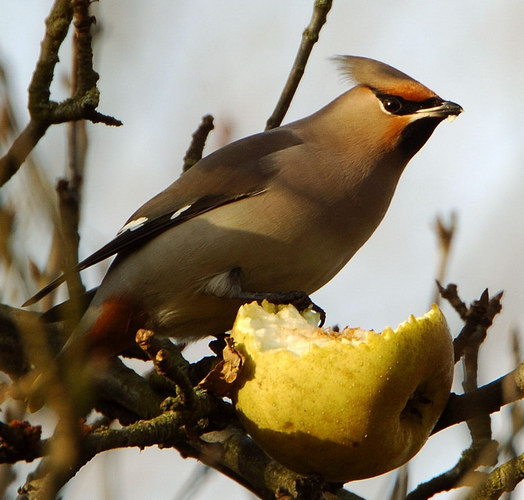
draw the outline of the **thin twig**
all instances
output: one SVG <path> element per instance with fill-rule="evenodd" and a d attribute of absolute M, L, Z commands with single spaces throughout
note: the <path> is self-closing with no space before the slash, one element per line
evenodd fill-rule
<path fill-rule="evenodd" d="M 28 106 L 30 114 L 32 118 L 40 115 L 40 111 L 46 108 L 51 104 L 50 99 L 50 87 L 53 80 L 55 66 L 59 61 L 58 52 L 61 45 L 66 36 L 73 17 L 73 10 L 71 0 L 56 0 L 46 21 L 46 31 L 45 36 L 41 44 L 41 50 L 29 88 L 29 99 Z"/>
<path fill-rule="evenodd" d="M 148 420 L 141 420 L 121 429 L 98 428 L 89 434 L 89 428 L 76 427 L 83 431 L 81 440 L 77 441 L 60 431 L 54 433 L 48 444 L 51 450 L 49 457 L 42 461 L 36 471 L 29 477 L 27 482 L 21 490 L 29 499 L 46 498 L 66 483 L 80 468 L 97 454 L 112 449 L 126 447 L 143 447 L 156 445 L 160 443 L 164 446 L 173 446 L 185 452 L 188 445 L 188 434 L 196 438 L 202 434 L 224 428 L 233 415 L 231 406 L 206 393 L 200 392 L 200 397 L 196 398 L 192 408 L 186 408 L 182 411 L 167 411 Z M 75 447 L 76 455 L 65 458 L 63 449 L 57 447 L 65 445 L 61 438 L 66 436 Z M 57 463 L 60 457 L 62 461 Z"/>
<path fill-rule="evenodd" d="M 524 423 L 521 403 L 516 401 L 515 403 L 510 406 L 511 435 L 501 444 L 501 450 L 511 459 L 517 458 L 517 436 L 522 429 Z M 512 335 L 512 356 L 514 364 L 518 365 L 522 358 L 522 354 L 520 346 L 519 333 L 518 329 L 513 329 L 511 333 Z"/>
<path fill-rule="evenodd" d="M 523 454 L 501 465 L 488 474 L 486 478 L 480 486 L 473 493 L 467 500 L 494 500 L 499 498 L 505 492 L 509 492 L 513 491 L 518 483 L 524 480 L 524 454 Z"/>
<path fill-rule="evenodd" d="M 346 500 L 363 500 L 362 498 L 350 492 L 324 482 L 315 476 L 302 476 L 288 469 L 274 461 L 263 452 L 243 430 L 233 426 L 229 426 L 222 431 L 210 433 L 203 439 L 191 442 L 191 446 L 196 457 L 205 464 L 216 469 L 245 487 L 261 498 L 277 498 L 275 492 L 281 492 L 278 498 L 285 498 L 306 500 L 323 498 L 322 493 L 328 491 L 332 494 L 329 498 L 338 498 Z M 249 463 L 248 467 L 243 465 Z"/>
<path fill-rule="evenodd" d="M 501 292 L 490 299 L 488 289 L 484 290 L 479 299 L 474 301 L 468 308 L 458 295 L 456 285 L 451 284 L 444 288 L 438 283 L 440 292 L 450 303 L 460 315 L 465 324 L 460 333 L 454 340 L 455 362 L 465 355 L 465 377 L 464 386 L 465 394 L 461 396 L 451 395 L 447 405 L 433 432 L 435 432 L 460 421 L 471 421 L 476 418 L 483 419 L 481 424 L 473 424 L 472 435 L 474 443 L 491 440 L 491 432 L 489 423 L 484 420 L 491 413 L 500 409 L 500 407 L 511 402 L 511 397 L 518 399 L 522 397 L 522 388 L 523 370 L 522 365 L 509 374 L 479 389 L 477 385 L 477 363 L 478 350 L 486 336 L 487 330 L 491 325 L 495 316 L 501 311 Z"/>
<path fill-rule="evenodd" d="M 437 280 L 437 286 L 442 297 L 446 299 L 459 315 L 462 320 L 466 322 L 466 316 L 468 309 L 466 304 L 462 301 L 458 295 L 457 285 L 452 283 L 448 284 L 445 288 Z"/>
<path fill-rule="evenodd" d="M 401 467 L 397 472 L 393 489 L 389 497 L 389 500 L 404 500 L 406 496 L 409 482 L 409 462 Z"/>
<path fill-rule="evenodd" d="M 28 155 L 45 133 L 50 124 L 43 122 L 39 122 L 31 120 L 25 128 L 15 140 L 7 152 L 0 160 L 0 186 L 4 185 L 17 171 Z"/>
<path fill-rule="evenodd" d="M 455 212 L 452 212 L 450 220 L 447 225 L 440 216 L 436 218 L 435 231 L 437 235 L 438 245 L 438 264 L 436 278 L 438 284 L 444 282 L 449 261 L 451 246 L 456 229 L 456 225 L 457 217 Z M 432 303 L 439 304 L 441 296 L 438 285 L 433 296 Z"/>
<path fill-rule="evenodd" d="M 75 56 L 76 62 L 73 68 L 75 74 L 73 88 L 75 90 L 74 97 L 80 97 L 91 92 L 98 93 L 96 86 L 99 76 L 97 72 L 93 69 L 93 57 L 91 27 L 95 22 L 95 18 L 89 15 L 89 11 L 90 1 L 82 0 L 72 0 L 74 15 L 75 39 Z"/>
<path fill-rule="evenodd" d="M 54 69 L 59 60 L 58 53 L 60 47 L 67 34 L 73 15 L 72 6 L 70 0 L 56 0 L 46 21 L 46 33 L 41 45 L 40 55 L 29 88 L 29 97 L 28 106 L 31 117 L 30 122 L 14 142 L 8 152 L 0 161 L 0 187 L 9 180 L 16 172 L 27 156 L 45 133 L 50 124 L 48 120 L 36 119 L 46 108 L 57 104 L 50 102 L 50 87 L 53 79 Z"/>
<path fill-rule="evenodd" d="M 458 362 L 463 355 L 468 346 L 474 343 L 480 343 L 484 340 L 488 328 L 492 325 L 494 318 L 502 309 L 501 300 L 504 292 L 497 293 L 494 297 L 490 298 L 489 293 L 486 288 L 479 299 L 474 301 L 469 308 L 465 304 L 458 295 L 457 286 L 454 284 L 450 284 L 445 288 L 437 282 L 440 294 L 446 299 L 459 315 L 465 324 L 458 336 L 454 340 L 454 352 L 455 362 Z"/>
<path fill-rule="evenodd" d="M 105 373 L 94 381 L 94 388 L 95 398 L 94 406 L 96 410 L 111 420 L 117 420 L 123 425 L 127 425 L 159 416 L 161 412 L 160 406 L 164 397 L 153 390 L 148 381 L 124 364 L 119 358 L 114 358 Z"/>
<path fill-rule="evenodd" d="M 61 245 L 62 269 L 73 269 L 78 262 L 78 249 L 80 240 L 80 236 L 78 231 L 80 210 L 79 199 L 79 192 L 68 180 L 62 179 L 58 181 L 57 189 L 59 204 Z M 82 312 L 82 308 L 77 306 L 76 302 L 84 295 L 86 291 L 81 279 L 79 272 L 72 272 L 67 274 L 67 283 L 69 295 L 75 306 L 71 308 L 71 319 L 74 323 L 78 320 Z"/>
<path fill-rule="evenodd" d="M 41 52 L 29 88 L 28 108 L 30 115 L 30 122 L 14 142 L 4 157 L 0 158 L 0 186 L 6 183 L 18 170 L 29 154 L 51 125 L 54 124 L 84 119 L 116 126 L 123 124 L 119 120 L 96 111 L 99 101 L 99 94 L 96 84 L 98 76 L 92 68 L 92 50 L 86 48 L 91 39 L 87 35 L 92 19 L 85 15 L 91 0 L 56 0 L 46 21 L 46 33 L 41 45 Z M 83 42 L 82 49 L 78 53 L 78 87 L 75 96 L 58 103 L 50 100 L 50 88 L 53 78 L 55 67 L 59 60 L 58 51 L 66 36 L 73 17 L 73 9 L 78 20 Z"/>
<path fill-rule="evenodd" d="M 459 298 L 456 285 L 448 285 L 445 289 L 437 282 L 442 297 L 446 298 L 459 314 L 465 324 L 459 336 L 455 341 L 455 361 L 464 356 L 464 394 L 460 396 L 451 394 L 445 409 L 435 427 L 433 433 L 460 422 L 466 421 L 472 437 L 472 442 L 469 448 L 465 450 L 456 465 L 447 471 L 418 486 L 406 498 L 410 500 L 420 500 L 429 498 L 436 493 L 457 487 L 462 483 L 478 485 L 484 480 L 484 475 L 475 471 L 480 465 L 494 465 L 498 444 L 491 440 L 491 425 L 490 414 L 498 410 L 514 398 L 524 397 L 524 385 L 522 381 L 523 365 L 513 372 L 498 380 L 479 389 L 477 385 L 478 351 L 495 316 L 500 310 L 501 293 L 490 299 L 488 291 L 484 291 L 479 300 L 475 300 L 469 307 Z"/>
<path fill-rule="evenodd" d="M 214 129 L 213 116 L 209 115 L 205 115 L 202 119 L 201 123 L 196 131 L 192 134 L 192 141 L 183 159 L 183 172 L 185 172 L 202 158 L 203 151 L 208 135 Z"/>
<path fill-rule="evenodd" d="M 290 105 L 297 88 L 306 68 L 306 65 L 314 45 L 318 41 L 320 31 L 326 21 L 329 12 L 332 6 L 332 0 L 315 0 L 312 17 L 309 24 L 302 34 L 302 41 L 286 83 L 275 109 L 266 124 L 266 130 L 272 129 L 280 125 Z"/>
<path fill-rule="evenodd" d="M 463 477 L 478 463 L 478 459 L 483 450 L 472 447 L 465 450 L 460 458 L 452 468 L 441 474 L 440 474 L 425 482 L 420 484 L 406 496 L 405 500 L 426 500 L 432 497 L 437 493 L 450 490 L 456 488 Z"/>
<path fill-rule="evenodd" d="M 434 433 L 461 422 L 463 422 L 481 415 L 490 414 L 498 411 L 505 405 L 518 400 L 524 398 L 524 362 L 513 371 L 500 378 L 473 391 L 463 395 L 452 394 L 444 411 L 432 432 Z"/>
<path fill-rule="evenodd" d="M 190 365 L 184 358 L 177 347 L 170 340 L 157 338 L 151 330 L 141 330 L 137 331 L 136 340 L 137 344 L 145 351 L 153 362 L 158 372 L 176 385 L 177 389 L 177 393 L 183 405 L 191 405 L 194 401 L 194 389 L 189 376 Z"/>
<path fill-rule="evenodd" d="M 463 359 L 464 379 L 462 383 L 465 395 L 478 389 L 478 358 L 480 346 L 484 339 L 483 337 L 477 336 L 474 341 L 469 343 L 465 350 Z M 472 443 L 478 445 L 490 442 L 492 437 L 490 412 L 473 417 L 467 420 L 467 424 L 472 438 Z"/>
<path fill-rule="evenodd" d="M 62 269 L 74 269 L 78 261 L 78 252 L 80 240 L 79 229 L 80 210 L 83 180 L 87 150 L 87 137 L 85 120 L 79 120 L 68 123 L 68 163 L 66 178 L 58 181 L 57 190 L 59 202 L 60 226 Z M 72 64 L 70 86 L 70 93 L 72 97 L 79 96 L 96 87 L 96 83 L 99 77 L 92 67 L 92 39 L 90 30 L 93 20 L 88 14 L 88 3 L 76 0 L 73 2 L 75 30 L 72 45 Z M 73 304 L 71 317 L 72 323 L 76 323 L 83 311 L 76 303 L 85 293 L 85 288 L 82 282 L 79 272 L 68 273 L 66 280 L 69 294 Z"/>

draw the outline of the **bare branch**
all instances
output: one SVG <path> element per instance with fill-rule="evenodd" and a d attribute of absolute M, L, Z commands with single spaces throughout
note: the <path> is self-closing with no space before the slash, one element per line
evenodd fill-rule
<path fill-rule="evenodd" d="M 338 498 L 346 500 L 362 500 L 361 497 L 340 488 L 340 485 L 325 483 L 317 476 L 303 476 L 289 470 L 266 455 L 245 433 L 242 429 L 229 425 L 226 430 L 207 434 L 200 440 L 190 442 L 193 449 L 193 456 L 207 465 L 216 469 L 227 476 L 241 484 L 261 498 L 301 499 L 306 500 L 321 498 L 324 492 L 328 492 L 332 495 L 326 498 Z"/>
<path fill-rule="evenodd" d="M 462 478 L 467 474 L 471 474 L 472 480 L 478 476 L 484 477 L 481 473 L 470 472 L 484 461 L 481 458 L 486 447 L 472 446 L 463 452 L 456 465 L 449 470 L 437 476 L 426 482 L 419 485 L 407 495 L 405 500 L 427 500 L 437 493 L 450 490 L 457 487 Z"/>
<path fill-rule="evenodd" d="M 517 484 L 524 479 L 524 453 L 498 467 L 488 474 L 486 478 L 483 482 L 474 492 L 469 498 L 469 500 L 493 500 L 497 499 L 505 492 L 513 491 Z"/>
<path fill-rule="evenodd" d="M 473 302 L 469 308 L 465 304 L 458 295 L 456 284 L 449 284 L 445 289 L 437 282 L 442 297 L 446 299 L 459 315 L 465 324 L 461 331 L 454 341 L 455 363 L 460 359 L 469 345 L 475 344 L 479 344 L 484 340 L 487 330 L 491 325 L 495 316 L 502 310 L 501 301 L 503 292 L 500 292 L 490 299 L 487 288 L 483 293 L 479 299 Z"/>
<path fill-rule="evenodd" d="M 466 322 L 466 316 L 468 308 L 466 304 L 462 301 L 458 295 L 457 285 L 452 283 L 448 284 L 445 289 L 438 281 L 437 284 L 439 292 L 444 299 L 446 299 L 459 315 L 462 320 Z"/>
<path fill-rule="evenodd" d="M 432 433 L 435 433 L 448 427 L 468 420 L 481 415 L 491 414 L 500 410 L 502 406 L 520 399 L 524 398 L 524 362 L 513 371 L 498 379 L 478 389 L 463 395 L 452 394 L 445 409 L 435 427 Z"/>
<path fill-rule="evenodd" d="M 28 108 L 31 118 L 28 125 L 14 142 L 4 157 L 0 159 L 0 186 L 6 183 L 18 170 L 28 155 L 43 136 L 50 125 L 83 119 L 117 126 L 122 124 L 119 120 L 96 111 L 99 101 L 99 94 L 96 84 L 99 75 L 92 69 L 92 54 L 89 28 L 93 21 L 87 14 L 90 0 L 56 0 L 46 21 L 46 33 L 41 45 L 41 52 L 29 88 Z M 50 100 L 50 89 L 55 67 L 59 60 L 58 51 L 67 33 L 74 15 L 76 19 L 76 25 L 79 46 L 77 72 L 78 82 L 77 91 L 73 97 L 59 103 Z"/>
<path fill-rule="evenodd" d="M 484 340 L 485 334 L 470 338 L 471 342 L 466 346 L 462 363 L 464 368 L 464 379 L 462 384 L 466 395 L 478 389 L 478 357 L 481 344 Z M 473 445 L 490 442 L 492 437 L 490 411 L 476 416 L 467 420 L 467 424 L 471 435 Z"/>
<path fill-rule="evenodd" d="M 139 330 L 136 336 L 136 341 L 139 345 L 148 355 L 153 362 L 158 372 L 176 385 L 179 398 L 182 405 L 191 405 L 194 401 L 194 389 L 188 374 L 190 365 L 183 357 L 179 350 L 172 342 L 167 339 L 160 339 L 154 336 L 153 332 L 149 330 Z"/>
<path fill-rule="evenodd" d="M 453 212 L 447 225 L 440 216 L 436 218 L 435 231 L 437 235 L 438 243 L 438 264 L 436 277 L 437 283 L 444 282 L 449 261 L 450 252 L 451 246 L 456 229 L 456 225 L 457 217 L 455 212 Z M 438 284 L 431 302 L 439 305 L 441 296 Z"/>
<path fill-rule="evenodd" d="M 15 140 L 4 157 L 0 158 L 0 186 L 4 185 L 17 171 L 28 155 L 43 136 L 50 125 L 49 123 L 37 122 L 31 120 L 25 128 Z"/>
<path fill-rule="evenodd" d="M 95 400 L 94 405 L 95 409 L 111 420 L 118 420 L 123 426 L 159 416 L 161 412 L 161 406 L 164 396 L 157 393 L 145 379 L 116 358 L 110 364 L 106 373 L 94 381 Z"/>
<path fill-rule="evenodd" d="M 75 73 L 72 86 L 74 91 L 74 96 L 80 97 L 92 91 L 97 92 L 96 85 L 99 78 L 98 74 L 93 68 L 93 55 L 92 46 L 91 25 L 96 21 L 94 17 L 89 16 L 88 8 L 89 10 L 90 1 L 82 0 L 72 0 L 74 15 L 75 37 L 74 43 L 76 63 L 73 68 Z"/>
<path fill-rule="evenodd" d="M 67 180 L 63 179 L 58 180 L 57 189 L 59 204 L 61 245 L 62 269 L 74 269 L 78 261 L 78 250 L 80 239 L 78 231 L 80 210 L 78 189 Z M 69 272 L 66 279 L 70 299 L 75 302 L 84 295 L 86 290 L 81 280 L 79 272 Z M 79 319 L 83 311 L 81 307 L 73 307 L 71 312 L 70 319 L 74 321 Z"/>
<path fill-rule="evenodd" d="M 87 150 L 87 133 L 85 120 L 78 120 L 68 123 L 68 165 L 66 179 L 59 180 L 57 186 L 59 214 L 59 230 L 55 233 L 59 236 L 60 242 L 61 269 L 74 269 L 78 262 L 80 209 Z M 96 88 L 96 83 L 99 77 L 92 67 L 92 40 L 90 28 L 95 19 L 88 16 L 88 3 L 76 0 L 73 2 L 75 31 L 72 46 L 72 67 L 70 83 L 70 92 L 72 97 L 79 96 Z M 66 280 L 72 307 L 69 316 L 74 324 L 79 319 L 83 312 L 80 302 L 86 291 L 81 279 L 79 271 L 68 273 Z"/>
<path fill-rule="evenodd" d="M 201 123 L 196 131 L 192 134 L 192 141 L 184 157 L 183 172 L 185 172 L 201 159 L 206 140 L 209 134 L 214 127 L 212 115 L 205 115 L 202 119 Z"/>
<path fill-rule="evenodd" d="M 265 125 L 267 131 L 280 125 L 290 105 L 297 88 L 304 73 L 307 62 L 314 45 L 318 41 L 320 31 L 326 21 L 329 12 L 332 6 L 332 0 L 315 0 L 313 13 L 309 24 L 302 34 L 302 41 L 289 76 L 275 109 Z"/>
<path fill-rule="evenodd" d="M 41 426 L 31 426 L 28 422 L 13 421 L 8 424 L 0 422 L 0 463 L 14 463 L 21 460 L 30 462 L 43 455 L 43 444 L 41 440 Z"/>
<path fill-rule="evenodd" d="M 495 316 L 500 310 L 501 293 L 490 300 L 487 289 L 483 292 L 479 300 L 474 301 L 469 307 L 459 298 L 456 285 L 449 285 L 445 289 L 437 282 L 440 292 L 453 306 L 466 324 L 455 341 L 455 361 L 463 357 L 465 394 L 461 396 L 451 394 L 445 409 L 433 431 L 435 433 L 451 425 L 465 421 L 469 427 L 472 438 L 472 442 L 469 448 L 463 452 L 461 457 L 455 466 L 449 470 L 420 485 L 408 495 L 407 499 L 412 500 L 426 499 L 441 491 L 445 491 L 456 487 L 460 484 L 479 485 L 484 479 L 484 474 L 475 471 L 481 465 L 494 465 L 496 461 L 498 444 L 491 439 L 491 423 L 490 414 L 500 409 L 504 404 L 524 396 L 522 380 L 522 374 L 514 372 L 498 380 L 479 389 L 477 385 L 478 351 Z"/>
<path fill-rule="evenodd" d="M 53 78 L 55 66 L 59 61 L 58 52 L 61 45 L 66 36 L 73 17 L 73 10 L 71 0 L 56 0 L 46 21 L 46 31 L 45 36 L 41 44 L 41 49 L 39 57 L 29 88 L 29 99 L 28 106 L 31 117 L 33 119 L 40 115 L 45 108 L 52 108 L 56 103 L 50 102 L 50 88 Z"/>

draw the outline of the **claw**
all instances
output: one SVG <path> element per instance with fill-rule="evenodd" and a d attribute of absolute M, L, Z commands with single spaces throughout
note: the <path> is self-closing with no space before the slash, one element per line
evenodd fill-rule
<path fill-rule="evenodd" d="M 320 315 L 320 319 L 319 326 L 320 327 L 324 326 L 326 318 L 326 314 L 324 310 L 314 303 L 312 303 L 313 310 L 319 314 Z"/>

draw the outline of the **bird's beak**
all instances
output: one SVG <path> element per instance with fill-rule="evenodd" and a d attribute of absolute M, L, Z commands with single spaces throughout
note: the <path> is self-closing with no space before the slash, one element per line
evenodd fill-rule
<path fill-rule="evenodd" d="M 416 112 L 416 114 L 419 114 L 425 117 L 441 117 L 442 119 L 447 118 L 451 120 L 455 119 L 457 116 L 463 112 L 463 108 L 459 105 L 453 102 L 449 101 L 443 101 L 442 103 L 435 107 L 421 109 Z"/>

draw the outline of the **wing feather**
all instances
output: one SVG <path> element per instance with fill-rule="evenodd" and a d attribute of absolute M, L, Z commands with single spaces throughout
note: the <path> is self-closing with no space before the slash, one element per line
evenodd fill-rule
<path fill-rule="evenodd" d="M 71 269 L 59 276 L 25 302 L 23 307 L 36 303 L 65 281 L 72 274 L 86 269 L 116 254 L 127 254 L 161 233 L 186 221 L 224 205 L 261 194 L 266 191 L 269 180 L 278 173 L 278 169 L 271 157 L 272 153 L 301 144 L 300 138 L 291 130 L 280 128 L 243 139 L 235 142 L 201 160 L 166 189 L 144 205 L 129 219 L 115 238 Z"/>

